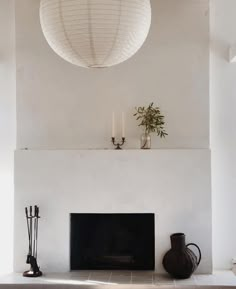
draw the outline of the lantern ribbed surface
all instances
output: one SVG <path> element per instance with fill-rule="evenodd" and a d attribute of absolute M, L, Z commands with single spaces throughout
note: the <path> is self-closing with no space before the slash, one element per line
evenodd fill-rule
<path fill-rule="evenodd" d="M 64 59 L 73 64 L 84 67 L 109 67 L 120 63 L 126 60 L 135 54 L 140 49 L 147 37 L 151 23 L 151 7 L 150 0 L 41 0 L 40 7 L 40 19 L 43 32 L 48 43 L 55 52 Z"/>

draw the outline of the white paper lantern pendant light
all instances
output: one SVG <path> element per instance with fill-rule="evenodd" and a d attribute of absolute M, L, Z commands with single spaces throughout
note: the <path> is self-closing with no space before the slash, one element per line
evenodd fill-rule
<path fill-rule="evenodd" d="M 40 19 L 43 32 L 51 48 L 60 56 L 69 62 L 78 66 L 99 68 L 104 67 L 109 67 L 120 63 L 132 57 L 141 47 L 145 41 L 149 31 L 151 23 L 151 7 L 150 0 L 41 0 L 40 7 Z"/>

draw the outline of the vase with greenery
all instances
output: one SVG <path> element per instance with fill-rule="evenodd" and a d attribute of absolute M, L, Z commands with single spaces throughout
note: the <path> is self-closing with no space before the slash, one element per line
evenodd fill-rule
<path fill-rule="evenodd" d="M 160 138 L 164 138 L 168 135 L 165 130 L 165 124 L 164 117 L 161 113 L 160 109 L 158 106 L 154 106 L 154 103 L 152 103 L 147 107 L 140 107 L 136 108 L 136 112 L 134 115 L 139 122 L 139 126 L 144 128 L 144 132 L 141 137 L 141 149 L 150 149 L 151 147 L 151 133 L 157 133 L 157 134 Z"/>

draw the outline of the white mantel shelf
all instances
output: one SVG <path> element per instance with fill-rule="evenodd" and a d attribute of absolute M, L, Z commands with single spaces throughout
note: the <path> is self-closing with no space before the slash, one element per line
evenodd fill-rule
<path fill-rule="evenodd" d="M 127 285 L 132 288 L 136 287 L 141 288 L 151 288 L 155 287 L 160 288 L 197 288 L 215 288 L 219 289 L 219 287 L 236 288 L 236 276 L 230 271 L 218 271 L 211 275 L 193 275 L 190 279 L 182 280 L 176 280 L 172 279 L 167 275 L 159 275 L 152 272 L 147 272 L 107 271 L 83 271 L 79 272 L 47 274 L 39 278 L 28 278 L 22 277 L 22 274 L 12 274 L 0 277 L 0 288 L 13 288 L 12 285 L 16 288 L 44 288 L 48 287 L 52 288 L 73 288 L 78 287 L 82 288 L 97 287 L 107 287 L 118 286 L 121 288 L 127 288 Z"/>
<path fill-rule="evenodd" d="M 77 148 L 66 149 L 62 148 L 46 149 L 38 148 L 40 149 L 34 148 L 23 148 L 15 150 L 15 152 L 22 151 L 29 152 L 46 151 L 53 152 L 51 151 L 72 152 L 94 152 L 133 152 L 131 151 L 137 152 L 137 151 L 145 153 L 151 152 L 172 151 L 177 151 L 175 152 L 182 151 L 208 151 L 211 149 L 209 148 L 153 148 L 149 149 L 131 148 L 122 148 L 121 150 L 117 150 L 114 148 L 81 148 L 77 149 Z"/>

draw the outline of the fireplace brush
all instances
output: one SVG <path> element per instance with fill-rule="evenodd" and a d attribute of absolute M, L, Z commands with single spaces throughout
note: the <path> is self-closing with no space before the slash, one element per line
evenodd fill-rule
<path fill-rule="evenodd" d="M 33 213 L 33 208 L 31 205 L 28 210 L 27 206 L 25 209 L 26 220 L 27 224 L 28 238 L 29 245 L 27 258 L 26 263 L 31 265 L 29 266 L 31 266 L 30 270 L 24 272 L 23 275 L 25 277 L 37 277 L 42 276 L 42 272 L 41 272 L 37 263 L 37 257 L 38 237 L 38 221 L 40 217 L 39 214 L 39 208 L 38 206 L 34 206 L 34 211 Z"/>

